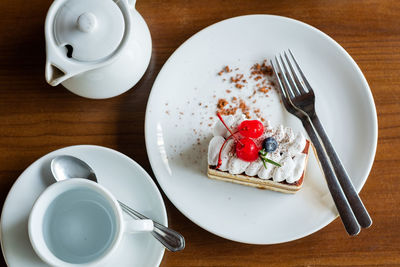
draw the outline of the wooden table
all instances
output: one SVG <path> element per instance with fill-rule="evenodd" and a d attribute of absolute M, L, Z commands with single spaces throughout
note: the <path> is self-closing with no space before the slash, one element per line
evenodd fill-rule
<path fill-rule="evenodd" d="M 261 13 L 281 15 L 297 19 L 315 26 L 335 39 L 347 50 L 359 65 L 369 82 L 377 108 L 379 124 L 379 140 L 375 163 L 361 195 L 374 220 L 372 227 L 353 239 L 347 236 L 339 219 L 313 235 L 290 243 L 268 246 L 245 245 L 226 240 L 209 233 L 188 220 L 165 198 L 170 226 L 183 234 L 187 241 L 185 250 L 178 253 L 166 252 L 161 266 L 265 266 L 269 265 L 306 266 L 321 266 L 400 265 L 400 116 L 400 1 L 392 0 L 358 0 L 262 1 L 233 0 L 229 1 L 194 0 L 176 1 L 138 0 L 137 7 L 148 23 L 153 37 L 153 53 L 150 66 L 142 80 L 133 89 L 118 97 L 100 101 L 84 99 L 70 93 L 61 86 L 53 88 L 45 83 L 44 76 L 45 54 L 43 24 L 51 0 L 1 0 L 0 8 L 0 198 L 3 203 L 12 184 L 29 164 L 46 153 L 62 147 L 79 144 L 94 144 L 113 148 L 133 158 L 153 176 L 146 152 L 143 128 L 146 102 L 154 80 L 161 67 L 174 50 L 189 37 L 206 26 L 227 18 L 240 15 Z"/>

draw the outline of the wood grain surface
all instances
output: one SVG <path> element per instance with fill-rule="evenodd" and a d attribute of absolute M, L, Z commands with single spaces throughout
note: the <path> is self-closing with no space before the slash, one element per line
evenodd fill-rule
<path fill-rule="evenodd" d="M 373 226 L 352 239 L 347 236 L 339 219 L 316 233 L 296 241 L 278 245 L 260 246 L 237 243 L 220 238 L 198 227 L 179 212 L 164 195 L 170 226 L 183 234 L 187 241 L 185 250 L 178 253 L 166 252 L 161 266 L 380 266 L 400 266 L 400 96 L 400 1 L 394 0 L 310 0 L 306 1 L 274 0 L 266 1 L 228 0 L 186 0 L 176 1 L 137 0 L 137 8 L 149 25 L 153 40 L 153 52 L 150 65 L 144 77 L 133 89 L 120 96 L 105 100 L 88 100 L 72 94 L 61 86 L 53 87 L 47 85 L 44 78 L 45 46 L 43 28 L 45 17 L 52 0 L 0 0 L 0 201 L 3 203 L 13 183 L 27 166 L 46 153 L 62 147 L 79 144 L 93 144 L 113 148 L 136 160 L 154 177 L 147 157 L 144 139 L 144 118 L 147 99 L 156 75 L 171 53 L 185 40 L 204 27 L 230 17 L 248 14 L 273 14 L 286 16 L 311 24 L 331 36 L 346 49 L 358 64 L 369 82 L 377 107 L 379 126 L 379 140 L 374 166 L 360 195 L 374 220 Z M 6 265 L 2 258 L 0 264 Z"/>

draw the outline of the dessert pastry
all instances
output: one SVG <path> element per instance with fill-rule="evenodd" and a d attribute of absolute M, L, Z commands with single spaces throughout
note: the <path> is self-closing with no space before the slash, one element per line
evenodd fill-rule
<path fill-rule="evenodd" d="M 295 134 L 291 128 L 280 125 L 273 128 L 268 121 L 263 125 L 259 120 L 247 120 L 243 117 L 226 116 L 223 118 L 218 114 L 220 120 L 215 125 L 213 131 L 214 136 L 209 143 L 208 154 L 208 177 L 215 179 L 232 182 L 244 185 L 286 193 L 295 193 L 301 188 L 303 183 L 310 145 L 310 141 L 305 138 L 301 132 Z"/>

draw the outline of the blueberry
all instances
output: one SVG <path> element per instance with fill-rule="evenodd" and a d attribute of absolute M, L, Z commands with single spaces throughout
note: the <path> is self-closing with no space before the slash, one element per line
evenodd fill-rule
<path fill-rule="evenodd" d="M 266 152 L 272 152 L 276 150 L 278 146 L 278 144 L 276 140 L 272 137 L 270 137 L 266 138 L 263 142 L 263 148 L 264 148 Z"/>

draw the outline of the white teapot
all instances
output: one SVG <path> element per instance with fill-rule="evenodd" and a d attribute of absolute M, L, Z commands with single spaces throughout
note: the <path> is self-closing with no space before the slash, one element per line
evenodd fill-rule
<path fill-rule="evenodd" d="M 138 82 L 146 70 L 150 60 L 152 47 L 150 33 L 146 23 L 141 16 L 135 9 L 135 0 L 55 0 L 48 11 L 45 24 L 46 52 L 47 56 L 45 70 L 45 78 L 50 85 L 55 86 L 61 83 L 65 87 L 72 92 L 83 97 L 100 99 L 116 96 L 128 90 Z"/>

